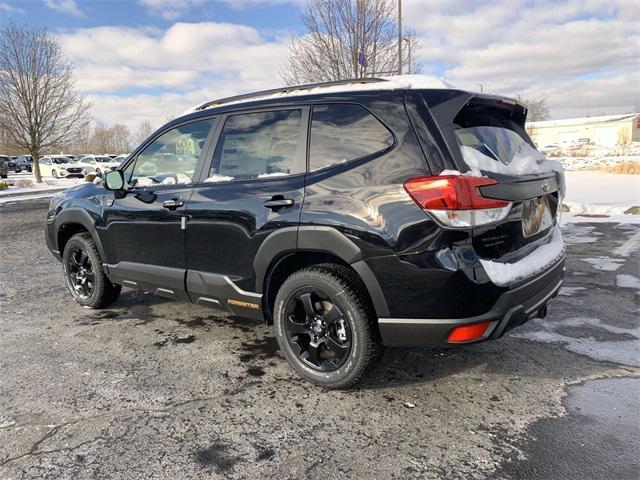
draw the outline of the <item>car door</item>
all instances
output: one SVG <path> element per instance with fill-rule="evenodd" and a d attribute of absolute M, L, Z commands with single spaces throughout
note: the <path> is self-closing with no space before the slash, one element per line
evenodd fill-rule
<path fill-rule="evenodd" d="M 48 157 L 44 157 L 39 160 L 40 170 L 40 172 L 42 176 L 50 176 L 52 168 L 51 169 L 52 164 L 51 159 Z"/>
<path fill-rule="evenodd" d="M 254 262 L 265 239 L 275 232 L 289 232 L 279 239 L 295 249 L 305 183 L 307 131 L 309 109 L 304 107 L 263 110 L 229 114 L 220 119 L 211 149 L 210 160 L 204 163 L 202 175 L 189 202 L 186 233 L 187 287 L 192 301 L 221 307 L 243 316 L 260 318 L 261 285 L 255 275 Z"/>
<path fill-rule="evenodd" d="M 109 192 L 104 199 L 102 224 L 98 231 L 108 263 L 109 273 L 114 280 L 124 285 L 150 291 L 169 298 L 187 299 L 184 285 L 185 271 L 185 246 L 184 242 L 185 208 L 192 191 L 193 183 L 212 126 L 215 122 L 215 118 L 207 118 L 172 127 L 159 134 L 130 159 L 124 169 L 125 180 L 130 188 L 125 192 Z"/>

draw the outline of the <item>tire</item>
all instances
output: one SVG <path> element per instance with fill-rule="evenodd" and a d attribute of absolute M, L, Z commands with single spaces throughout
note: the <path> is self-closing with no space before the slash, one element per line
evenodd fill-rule
<path fill-rule="evenodd" d="M 101 170 L 98 168 L 96 168 L 95 172 L 97 176 L 101 176 Z"/>
<path fill-rule="evenodd" d="M 368 299 L 366 291 L 359 278 L 348 268 L 334 264 L 321 264 L 297 271 L 286 279 L 277 293 L 274 310 L 274 323 L 279 347 L 295 371 L 308 381 L 329 388 L 339 389 L 352 387 L 376 366 L 383 354 L 383 347 L 381 343 L 375 315 Z"/>
<path fill-rule="evenodd" d="M 55 169 L 53 171 L 52 169 L 51 175 L 52 173 L 52 177 L 57 178 L 58 178 L 58 175 Z"/>
<path fill-rule="evenodd" d="M 0 174 L 0 178 L 6 179 L 8 178 L 8 174 L 2 174 L 1 176 Z"/>
<path fill-rule="evenodd" d="M 111 282 L 105 274 L 100 256 L 95 244 L 90 234 L 86 233 L 80 233 L 73 236 L 66 244 L 63 254 L 63 265 L 66 285 L 73 297 L 79 305 L 96 309 L 108 307 L 118 298 L 122 287 Z"/>

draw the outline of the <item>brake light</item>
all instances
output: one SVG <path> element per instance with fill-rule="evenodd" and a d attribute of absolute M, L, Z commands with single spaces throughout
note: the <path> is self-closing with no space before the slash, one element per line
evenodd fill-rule
<path fill-rule="evenodd" d="M 489 326 L 490 322 L 488 321 L 457 327 L 451 330 L 446 341 L 455 343 L 473 341 L 482 338 Z"/>
<path fill-rule="evenodd" d="M 483 197 L 479 191 L 479 187 L 498 183 L 494 179 L 483 177 L 476 177 L 461 175 L 448 175 L 446 176 L 433 176 L 417 177 L 407 180 L 404 184 L 405 189 L 416 203 L 423 209 L 429 212 L 443 224 L 447 226 L 461 228 L 478 226 L 502 220 L 508 215 L 512 204 L 508 201 Z"/>

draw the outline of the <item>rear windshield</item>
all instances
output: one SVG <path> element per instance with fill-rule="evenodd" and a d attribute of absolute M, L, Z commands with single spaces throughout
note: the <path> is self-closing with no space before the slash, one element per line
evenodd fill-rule
<path fill-rule="evenodd" d="M 454 121 L 454 131 L 465 159 L 472 155 L 476 157 L 478 152 L 489 158 L 507 165 L 517 161 L 523 155 L 530 156 L 532 148 L 526 133 L 519 124 L 497 109 L 485 106 L 474 106 L 470 105 L 462 109 Z M 475 153 L 469 149 L 477 150 Z"/>

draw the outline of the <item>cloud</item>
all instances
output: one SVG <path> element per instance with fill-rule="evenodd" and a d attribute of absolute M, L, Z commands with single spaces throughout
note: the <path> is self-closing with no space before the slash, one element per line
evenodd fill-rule
<path fill-rule="evenodd" d="M 75 0 L 44 0 L 44 3 L 47 8 L 57 11 L 61 13 L 68 14 L 75 17 L 83 17 L 84 14 L 77 5 Z"/>
<path fill-rule="evenodd" d="M 25 13 L 23 9 L 17 8 L 6 2 L 0 2 L 0 12 L 3 12 L 11 14 L 11 13 L 16 14 L 21 14 Z"/>
<path fill-rule="evenodd" d="M 243 91 L 249 91 L 272 87 L 280 84 L 278 72 L 287 55 L 286 38 L 268 37 L 252 27 L 228 23 L 203 22 L 199 23 L 176 23 L 164 30 L 152 28 L 102 27 L 80 29 L 59 33 L 58 37 L 64 51 L 76 67 L 76 79 L 79 90 L 90 95 L 94 105 L 92 112 L 98 119 L 106 123 L 125 123 L 134 126 L 137 118 L 162 119 L 179 114 L 198 103 Z"/>
<path fill-rule="evenodd" d="M 194 6 L 202 5 L 205 0 L 139 0 L 139 4 L 147 8 L 153 14 L 159 15 L 166 20 L 176 20 L 186 13 L 191 8 Z"/>
<path fill-rule="evenodd" d="M 260 5 L 285 5 L 290 4 L 300 6 L 304 4 L 307 0 L 138 0 L 139 4 L 148 9 L 149 13 L 160 16 L 166 20 L 177 20 L 185 15 L 194 7 L 200 6 L 206 3 L 216 3 L 225 4 L 235 9 L 241 10 Z"/>
<path fill-rule="evenodd" d="M 639 101 L 640 65 L 637 54 L 640 49 L 640 3 L 606 0 L 517 0 L 489 2 L 482 0 L 463 2 L 405 0 L 403 6 L 405 24 L 419 35 L 422 45 L 420 52 L 424 65 L 423 71 L 442 75 L 456 86 L 477 91 L 481 82 L 486 92 L 533 99 L 546 98 L 552 115 L 557 118 L 598 113 L 626 113 Z M 140 120 L 150 120 L 156 125 L 196 104 L 233 94 L 273 87 L 282 84 L 277 73 L 287 57 L 288 33 L 269 33 L 246 25 L 218 22 L 185 23 L 177 22 L 166 28 L 143 26 L 137 28 L 108 26 L 62 31 L 59 38 L 66 53 L 76 66 L 78 87 L 92 98 L 95 118 L 107 123 L 125 123 L 135 128 Z M 143 0 L 145 5 L 160 14 L 178 15 L 202 1 Z M 217 0 L 239 8 L 265 3 L 296 2 L 301 0 Z"/>
<path fill-rule="evenodd" d="M 473 0 L 463 4 L 439 0 L 429 3 L 428 9 L 422 2 L 408 0 L 405 7 L 405 23 L 421 37 L 422 47 L 419 53 L 424 63 L 439 65 L 445 78 L 456 86 L 476 90 L 481 82 L 486 91 L 514 96 L 520 94 L 528 98 L 546 98 L 553 116 L 584 115 L 593 110 L 596 97 L 602 112 L 610 113 L 629 110 L 638 97 L 634 92 L 638 83 L 640 64 L 637 53 L 640 49 L 640 4 L 623 0 L 591 0 L 587 2 L 575 0 L 539 0 L 535 2 L 520 0 L 489 2 Z M 619 92 L 628 92 L 626 109 Z"/>

